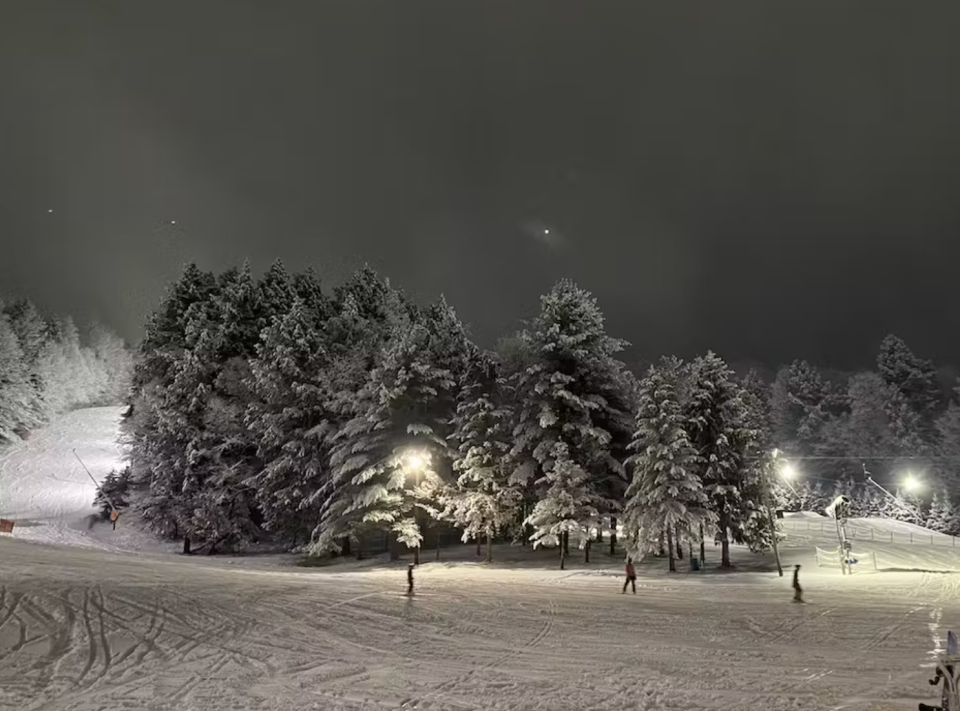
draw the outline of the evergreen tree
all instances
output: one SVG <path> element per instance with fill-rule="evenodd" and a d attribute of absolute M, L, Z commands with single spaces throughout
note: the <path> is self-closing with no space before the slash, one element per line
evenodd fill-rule
<path fill-rule="evenodd" d="M 940 400 L 940 396 L 935 367 L 930 361 L 917 357 L 902 339 L 890 333 L 882 342 L 877 361 L 878 370 L 885 383 L 901 395 L 907 404 L 925 423 L 930 422 Z"/>
<path fill-rule="evenodd" d="M 130 473 L 128 467 L 119 471 L 113 470 L 107 475 L 99 487 L 93 504 L 99 507 L 102 520 L 109 520 L 111 513 L 114 509 L 120 511 L 128 506 L 128 495 L 130 483 Z"/>
<path fill-rule="evenodd" d="M 30 379 L 18 338 L 6 314 L 0 311 L 0 445 L 18 440 L 17 431 L 26 423 L 32 421 L 33 390 L 30 383 Z"/>
<path fill-rule="evenodd" d="M 568 280 L 563 280 L 541 299 L 541 311 L 529 330 L 520 335 L 526 366 L 511 378 L 517 404 L 511 454 L 515 469 L 512 480 L 540 500 L 526 523 L 536 527 L 534 543 L 552 541 L 552 532 L 562 528 L 564 555 L 570 533 L 574 531 L 589 556 L 589 541 L 595 526 L 594 511 L 614 511 L 617 503 L 605 497 L 612 491 L 611 476 L 619 475 L 623 467 L 613 458 L 614 424 L 622 417 L 620 409 L 629 397 L 621 395 L 616 403 L 611 394 L 615 390 L 616 376 L 623 368 L 614 357 L 624 343 L 606 335 L 603 316 L 592 296 Z M 566 519 L 549 521 L 548 512 L 581 512 L 589 518 L 578 522 Z M 578 488 L 563 495 L 561 487 L 568 484 Z M 545 501 L 546 496 L 562 496 L 558 502 Z M 562 452 L 565 461 L 558 464 L 553 457 Z M 587 478 L 580 481 L 581 470 Z"/>
<path fill-rule="evenodd" d="M 331 455 L 332 485 L 324 494 L 321 518 L 312 549 L 316 552 L 340 550 L 343 538 L 357 539 L 368 529 L 392 530 L 400 542 L 412 548 L 420 545 L 422 534 L 417 512 L 432 511 L 428 502 L 437 495 L 444 461 L 448 454 L 446 439 L 454 413 L 447 407 L 456 383 L 449 369 L 436 367 L 434 347 L 439 346 L 423 323 L 414 323 L 405 327 L 386 347 L 381 361 L 356 397 L 357 413 L 334 437 Z"/>
<path fill-rule="evenodd" d="M 481 534 L 487 537 L 486 561 L 492 561 L 492 538 L 513 520 L 519 503 L 519 493 L 508 481 L 509 429 L 511 413 L 504 403 L 504 379 L 499 375 L 497 362 L 489 354 L 476 354 L 461 386 L 452 440 L 457 447 L 453 469 L 460 474 L 456 485 L 444 499 L 446 517 L 463 530 L 463 542 L 473 538 L 479 542 Z"/>
<path fill-rule="evenodd" d="M 690 535 L 712 525 L 716 518 L 708 509 L 708 497 L 696 473 L 698 457 L 685 429 L 685 421 L 676 389 L 676 383 L 681 364 L 669 359 L 659 367 L 652 367 L 640 385 L 639 408 L 636 420 L 636 432 L 630 448 L 634 453 L 628 460 L 634 478 L 626 494 L 623 515 L 625 529 L 630 532 L 632 553 L 640 559 L 666 534 L 670 571 L 676 571 L 673 536 L 678 527 Z"/>
<path fill-rule="evenodd" d="M 30 402 L 25 418 L 24 425 L 29 428 L 37 426 L 46 421 L 49 413 L 44 400 L 47 385 L 43 380 L 40 365 L 41 358 L 47 345 L 48 337 L 46 323 L 32 302 L 26 299 L 19 299 L 5 309 L 17 338 L 22 354 L 22 361 L 27 372 L 31 387 Z"/>
<path fill-rule="evenodd" d="M 924 523 L 924 517 L 920 508 L 915 502 L 910 501 L 908 497 L 903 494 L 898 488 L 892 497 L 886 496 L 881 511 L 881 515 L 885 518 L 921 525 Z"/>
<path fill-rule="evenodd" d="M 261 313 L 260 330 L 272 324 L 273 319 L 282 317 L 291 309 L 295 296 L 294 286 L 281 260 L 277 259 L 267 271 L 257 285 L 259 308 Z"/>
<path fill-rule="evenodd" d="M 771 389 L 770 404 L 770 417 L 774 435 L 774 443 L 780 449 L 795 455 L 811 455 L 818 452 L 824 441 L 824 428 L 829 418 L 832 401 L 831 389 L 816 369 L 806 361 L 798 360 L 780 370 Z"/>
<path fill-rule="evenodd" d="M 257 500 L 267 530 L 279 532 L 294 545 L 308 542 L 319 515 L 319 508 L 307 510 L 306 501 L 329 485 L 329 440 L 334 428 L 327 378 L 328 357 L 321 324 L 313 307 L 298 297 L 290 311 L 265 330 L 257 357 L 251 364 L 251 389 L 254 395 L 246 414 L 246 422 L 257 439 L 259 456 L 264 465 L 253 481 Z"/>
<path fill-rule="evenodd" d="M 747 459 L 760 455 L 756 448 L 757 434 L 752 430 L 743 391 L 724 361 L 711 352 L 693 362 L 691 370 L 691 391 L 686 414 L 691 440 L 699 456 L 699 476 L 710 499 L 711 509 L 717 518 L 718 539 L 722 547 L 722 567 L 730 567 L 729 550 L 730 540 L 746 544 L 754 531 L 746 526 L 754 511 L 761 509 L 762 483 Z"/>
<path fill-rule="evenodd" d="M 947 491 L 943 490 L 934 492 L 925 525 L 929 529 L 943 533 L 949 533 L 953 523 L 956 518 L 956 511 Z"/>
<path fill-rule="evenodd" d="M 591 529 L 599 524 L 599 513 L 595 505 L 596 498 L 586 471 L 570 457 L 568 445 L 562 441 L 556 441 L 550 453 L 549 462 L 539 483 L 545 489 L 542 497 L 536 503 L 527 521 L 535 529 L 531 539 L 535 546 L 540 544 L 557 545 L 560 551 L 560 570 L 565 569 L 566 548 L 564 543 L 571 535 L 584 546 L 588 540 Z"/>

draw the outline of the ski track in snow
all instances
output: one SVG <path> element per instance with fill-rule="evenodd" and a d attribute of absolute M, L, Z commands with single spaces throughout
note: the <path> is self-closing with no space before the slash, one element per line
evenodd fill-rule
<path fill-rule="evenodd" d="M 642 593 L 621 595 L 618 581 L 591 575 L 424 565 L 418 572 L 418 594 L 407 599 L 403 568 L 347 573 L 238 568 L 165 556 L 131 556 L 84 549 L 65 549 L 0 539 L 0 707 L 37 711 L 117 711 L 129 709 L 329 709 L 336 711 L 382 709 L 517 711 L 639 709 L 891 710 L 913 708 L 927 691 L 923 665 L 931 651 L 931 618 L 956 619 L 960 608 L 954 576 L 905 573 L 845 580 L 813 576 L 808 605 L 792 605 L 789 584 L 771 575 L 646 580 Z"/>
<path fill-rule="evenodd" d="M 637 594 L 622 595 L 619 569 L 546 570 L 529 561 L 517 568 L 443 563 L 423 565 L 417 572 L 417 595 L 407 598 L 404 567 L 343 565 L 316 571 L 284 567 L 284 557 L 216 558 L 172 556 L 123 517 L 117 531 L 104 524 L 88 529 L 81 520 L 92 511 L 93 485 L 70 451 L 75 447 L 98 481 L 120 462 L 114 441 L 120 414 L 116 407 L 70 413 L 0 456 L 0 515 L 18 518 L 15 536 L 0 538 L 0 708 L 27 711 L 229 710 L 420 711 L 585 711 L 682 709 L 686 711 L 905 711 L 935 696 L 926 682 L 947 630 L 960 627 L 960 551 L 954 539 L 891 521 L 851 521 L 855 552 L 874 551 L 881 566 L 916 571 L 877 574 L 860 567 L 854 577 L 815 567 L 813 547 L 836 548 L 835 530 L 820 517 L 802 515 L 785 519 L 784 579 L 768 572 L 672 576 L 641 572 Z M 789 568 L 801 562 L 808 605 L 791 604 Z M 759 559 L 734 551 L 745 570 Z"/>

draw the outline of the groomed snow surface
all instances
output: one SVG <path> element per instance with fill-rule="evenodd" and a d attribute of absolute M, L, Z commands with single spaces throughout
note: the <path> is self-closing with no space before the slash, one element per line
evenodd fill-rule
<path fill-rule="evenodd" d="M 857 572 L 852 576 L 814 567 L 814 546 L 835 546 L 828 520 L 793 516 L 785 522 L 784 563 L 801 562 L 808 604 L 792 604 L 789 579 L 768 571 L 769 559 L 734 550 L 741 572 L 665 573 L 660 562 L 641 565 L 636 595 L 622 595 L 619 563 L 597 551 L 590 567 L 574 552 L 570 571 L 555 571 L 552 551 L 535 555 L 499 546 L 497 556 L 517 563 L 474 564 L 470 547 L 442 551 L 443 563 L 426 563 L 416 571 L 417 593 L 406 597 L 405 565 L 380 560 L 310 569 L 289 567 L 289 557 L 187 558 L 162 552 L 119 552 L 145 538 L 122 523 L 113 540 L 108 526 L 90 533 L 80 521 L 89 511 L 90 484 L 83 498 L 58 480 L 87 476 L 67 464 L 74 446 L 97 477 L 114 467 L 116 411 L 94 410 L 74 413 L 5 456 L 0 464 L 0 511 L 37 523 L 16 529 L 34 540 L 0 537 L 0 709 L 79 711 L 242 709 L 569 711 L 627 709 L 872 710 L 915 709 L 918 701 L 936 701 L 927 680 L 948 628 L 960 629 L 960 576 L 922 571 L 957 569 L 960 558 L 950 538 L 886 521 L 857 521 L 878 557 L 890 555 L 891 567 L 914 572 Z M 708 562 L 717 560 L 718 550 L 708 545 Z M 867 550 L 867 540 L 858 537 L 855 550 Z"/>

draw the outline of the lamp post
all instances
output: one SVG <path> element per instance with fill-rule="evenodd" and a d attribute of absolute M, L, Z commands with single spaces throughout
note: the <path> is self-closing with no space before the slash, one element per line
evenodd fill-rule
<path fill-rule="evenodd" d="M 404 458 L 405 469 L 413 472 L 414 478 L 414 488 L 416 489 L 421 484 L 421 476 L 425 470 L 429 462 L 429 454 L 426 454 L 414 451 L 407 454 Z M 421 530 L 421 539 L 418 543 L 414 551 L 415 559 L 415 565 L 419 566 L 421 562 L 422 534 L 421 518 L 418 506 L 414 511 L 416 523 Z M 438 532 L 437 551 L 437 560 L 439 560 L 439 534 Z"/>
<path fill-rule="evenodd" d="M 772 544 L 776 562 L 779 577 L 783 577 L 783 571 L 778 548 L 776 521 L 770 502 L 772 485 L 770 478 L 768 469 L 776 467 L 779 450 L 775 448 L 761 465 L 761 471 L 763 479 L 763 490 L 765 506 L 771 528 Z"/>

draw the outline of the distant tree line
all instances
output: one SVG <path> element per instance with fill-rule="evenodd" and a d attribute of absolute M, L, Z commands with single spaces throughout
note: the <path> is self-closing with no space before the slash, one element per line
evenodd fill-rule
<path fill-rule="evenodd" d="M 895 470 L 893 458 L 941 452 L 960 419 L 955 405 L 941 403 L 929 367 L 893 336 L 884 341 L 877 373 L 859 373 L 843 383 L 827 382 L 809 363 L 793 363 L 768 384 L 753 371 L 740 378 L 713 352 L 686 362 L 666 357 L 637 379 L 618 357 L 626 343 L 609 335 L 596 300 L 566 279 L 541 298 L 539 315 L 491 352 L 476 346 L 451 306 L 443 300 L 423 307 L 366 267 L 329 293 L 311 270 L 291 275 L 278 261 L 258 280 L 247 265 L 215 275 L 190 265 L 171 287 L 147 325 L 133 377 L 133 414 L 126 423 L 131 470 L 111 481 L 158 535 L 184 541 L 184 549 L 220 550 L 268 536 L 292 549 L 318 554 L 362 552 L 367 537 L 388 535 L 396 546 L 418 549 L 428 524 L 441 521 L 461 529 L 464 540 L 504 538 L 557 548 L 562 566 L 572 544 L 589 559 L 591 546 L 622 531 L 626 549 L 637 556 L 653 551 L 677 558 L 712 539 L 721 547 L 721 564 L 728 565 L 731 542 L 765 551 L 775 535 L 765 506 L 822 507 L 814 494 L 870 467 L 879 478 Z M 816 481 L 789 489 L 780 478 L 774 447 Z M 930 481 L 946 481 L 947 470 L 937 468 Z"/>
<path fill-rule="evenodd" d="M 18 440 L 59 413 L 82 406 L 124 403 L 128 396 L 133 359 L 121 338 L 103 325 L 93 324 L 82 337 L 71 317 L 46 317 L 26 298 L 6 304 L 0 301 L 0 446 Z"/>

